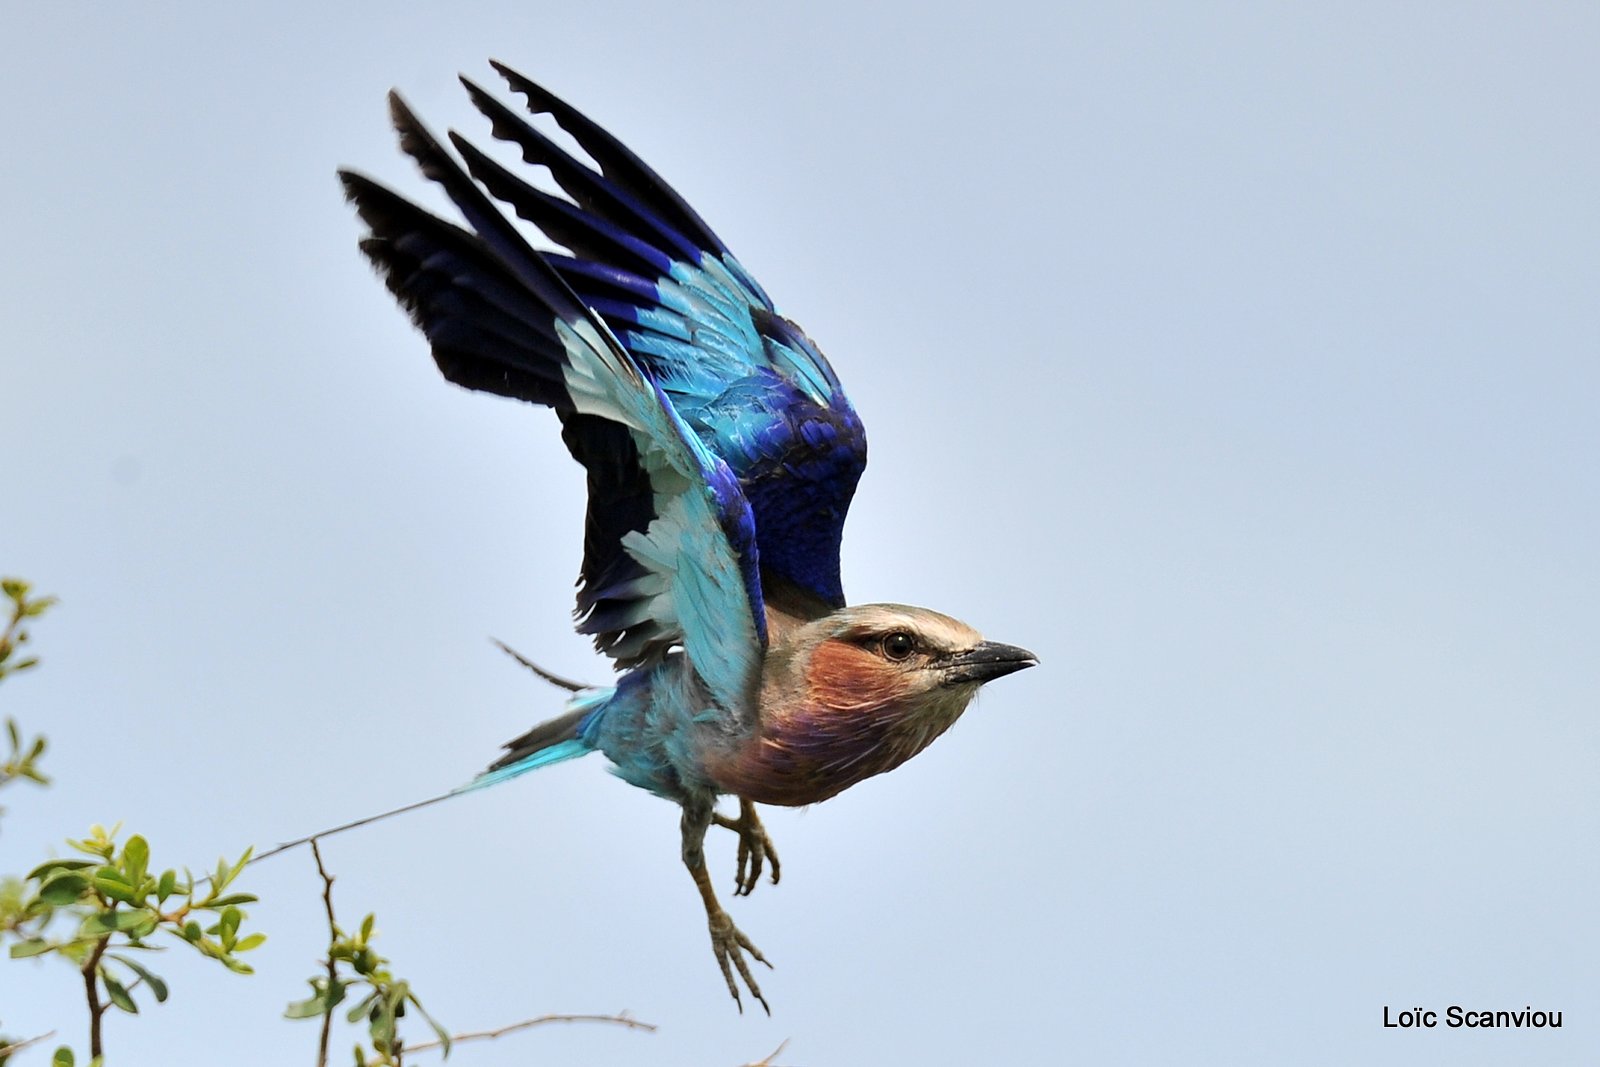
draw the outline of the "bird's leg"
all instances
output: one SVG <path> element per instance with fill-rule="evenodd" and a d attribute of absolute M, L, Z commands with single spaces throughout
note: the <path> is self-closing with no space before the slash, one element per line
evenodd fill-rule
<path fill-rule="evenodd" d="M 713 811 L 712 820 L 716 825 L 738 832 L 739 846 L 737 858 L 736 895 L 750 895 L 758 882 L 765 863 L 771 863 L 771 883 L 776 885 L 780 878 L 780 862 L 774 846 L 758 816 L 754 802 L 740 796 L 740 815 L 736 820 Z"/>
<path fill-rule="evenodd" d="M 713 806 L 711 802 L 684 804 L 681 826 L 682 832 L 682 858 L 700 892 L 706 910 L 713 951 L 731 994 L 742 1013 L 743 1007 L 739 989 L 734 977 L 734 970 L 770 1016 L 770 1009 L 752 975 L 744 957 L 745 953 L 767 966 L 772 966 L 743 933 L 737 929 L 716 898 L 705 861 L 703 846 L 705 834 L 712 820 Z"/>

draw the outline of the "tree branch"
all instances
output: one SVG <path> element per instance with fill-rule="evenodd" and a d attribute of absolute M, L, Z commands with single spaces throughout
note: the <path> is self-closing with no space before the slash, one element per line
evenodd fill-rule
<path fill-rule="evenodd" d="M 313 844 L 316 840 L 338 834 L 447 800 L 460 794 L 460 790 L 453 791 L 415 802 L 378 814 L 366 817 L 282 843 L 251 858 L 250 863 L 254 864 L 302 845 Z"/>
<path fill-rule="evenodd" d="M 0 1045 L 0 1061 L 26 1048 L 44 1042 L 55 1035 L 55 1031 L 50 1031 L 34 1037 L 8 1044 Z"/>
<path fill-rule="evenodd" d="M 103 1057 L 102 1034 L 102 1019 L 107 1006 L 100 999 L 98 991 L 97 974 L 99 963 L 109 944 L 110 939 L 109 935 L 99 940 L 81 968 L 90 1015 L 90 1053 L 91 1059 Z"/>
<path fill-rule="evenodd" d="M 332 949 L 339 936 L 335 918 L 332 897 L 333 878 L 324 866 L 316 838 L 312 837 L 308 842 L 319 873 L 323 881 L 323 898 L 328 921 L 330 938 L 327 965 L 327 986 L 323 994 L 330 1001 L 323 1014 L 317 1063 L 317 1067 L 327 1067 L 333 1008 L 331 999 L 337 980 L 336 965 Z"/>
<path fill-rule="evenodd" d="M 632 1029 L 654 1032 L 659 1028 L 655 1025 L 639 1021 L 624 1012 L 615 1015 L 595 1014 L 552 1014 L 526 1020 L 489 1031 L 470 1032 L 451 1036 L 451 1044 L 476 1040 L 492 1040 L 511 1033 L 550 1023 L 592 1022 L 613 1024 Z M 418 1052 L 442 1048 L 443 1042 L 436 1041 L 428 1043 L 408 1046 L 407 1052 Z"/>
<path fill-rule="evenodd" d="M 444 801 L 468 791 L 472 788 L 470 784 L 423 800 L 410 803 L 381 813 L 352 821 L 286 842 L 254 855 L 249 862 L 255 863 L 306 844 L 313 844 L 318 839 L 339 834 Z M 502 649 L 549 684 L 570 692 L 578 692 L 592 687 L 563 677 L 536 665 L 503 643 L 490 638 Z"/>
<path fill-rule="evenodd" d="M 789 1043 L 789 1039 L 785 1038 L 772 1053 L 760 1060 L 744 1065 L 744 1067 L 777 1067 L 774 1063 L 775 1059 L 782 1053 Z"/>

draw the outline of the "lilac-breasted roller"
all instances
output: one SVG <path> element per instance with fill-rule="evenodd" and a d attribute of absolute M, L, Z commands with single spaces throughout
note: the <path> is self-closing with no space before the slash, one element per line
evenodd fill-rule
<path fill-rule="evenodd" d="M 578 161 L 513 109 L 461 79 L 497 138 L 519 147 L 524 162 L 545 167 L 565 197 L 541 190 L 451 132 L 459 163 L 392 93 L 389 101 L 402 148 L 451 199 L 469 228 L 439 219 L 362 175 L 341 171 L 345 192 L 369 230 L 360 247 L 423 333 L 445 378 L 463 386 L 554 408 L 568 449 L 587 472 L 588 500 L 576 618 L 621 672 L 614 685 L 576 691 L 563 714 L 514 740 L 476 784 L 487 784 L 597 750 L 611 759 L 618 777 L 681 805 L 682 856 L 703 898 L 716 960 L 737 1003 L 740 981 L 767 1008 L 745 956 L 767 961 L 718 904 L 706 868 L 702 842 L 712 822 L 740 835 L 736 893 L 750 893 L 767 864 L 776 883 L 778 861 L 753 805 L 809 805 L 902 764 L 959 718 L 983 683 L 1037 663 L 1030 651 L 985 640 L 975 629 L 937 612 L 895 604 L 847 606 L 838 572 L 842 523 L 867 457 L 863 427 L 828 361 L 796 324 L 786 319 L 696 212 L 641 160 L 602 128 L 531 80 L 494 64 L 533 115 L 549 115 L 599 167 Z M 507 206 L 569 254 L 536 251 L 501 210 Z M 740 800 L 737 819 L 714 811 L 725 793 Z"/>

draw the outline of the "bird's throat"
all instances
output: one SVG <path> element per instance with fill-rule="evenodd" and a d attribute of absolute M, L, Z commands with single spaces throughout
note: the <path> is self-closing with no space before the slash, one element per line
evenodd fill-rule
<path fill-rule="evenodd" d="M 967 702 L 955 706 L 909 709 L 892 705 L 849 709 L 809 706 L 766 718 L 759 731 L 719 757 L 708 761 L 712 777 L 722 791 L 760 803 L 784 806 L 801 806 L 820 802 L 869 777 L 892 770 L 922 750 L 953 723 Z"/>

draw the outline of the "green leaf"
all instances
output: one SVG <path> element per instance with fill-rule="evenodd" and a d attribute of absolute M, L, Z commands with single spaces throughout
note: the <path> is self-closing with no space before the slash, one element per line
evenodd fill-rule
<path fill-rule="evenodd" d="M 319 1017 L 327 1011 L 329 1007 L 321 996 L 314 996 L 302 1001 L 292 1002 L 285 1009 L 284 1017 L 288 1019 L 299 1019 Z"/>
<path fill-rule="evenodd" d="M 160 877 L 156 890 L 158 901 L 163 903 L 176 890 L 177 880 L 176 872 L 168 868 Z"/>
<path fill-rule="evenodd" d="M 67 844 L 74 849 L 85 854 L 99 857 L 102 862 L 109 862 L 114 854 L 115 848 L 112 838 L 120 829 L 120 823 L 109 832 L 102 826 L 97 824 L 92 826 L 88 837 L 81 840 L 68 839 Z"/>
<path fill-rule="evenodd" d="M 396 1039 L 396 1021 L 394 1015 L 389 1011 L 374 1010 L 369 1021 L 369 1033 L 375 1047 L 382 1051 L 392 1050 Z"/>
<path fill-rule="evenodd" d="M 217 957 L 220 962 L 232 972 L 242 974 L 253 974 L 253 968 L 249 965 L 227 954 L 222 954 Z"/>
<path fill-rule="evenodd" d="M 138 1014 L 138 1007 L 125 987 L 111 975 L 102 969 L 100 973 L 100 979 L 106 990 L 109 1001 L 118 1008 L 130 1014 Z"/>
<path fill-rule="evenodd" d="M 113 959 L 127 967 L 139 977 L 151 991 L 158 1003 L 166 1002 L 168 994 L 168 988 L 164 980 L 150 971 L 134 960 L 120 954 L 107 954 Z"/>
<path fill-rule="evenodd" d="M 374 990 L 348 1011 L 346 1017 L 348 1022 L 354 1023 L 367 1016 L 369 1010 L 379 998 L 379 992 Z"/>
<path fill-rule="evenodd" d="M 37 956 L 48 952 L 56 947 L 52 942 L 41 939 L 20 941 L 11 945 L 9 952 L 10 958 L 16 959 Z"/>
<path fill-rule="evenodd" d="M 140 897 L 120 872 L 112 868 L 102 868 L 94 877 L 94 887 L 103 896 L 128 904 L 138 904 L 142 902 Z"/>
<path fill-rule="evenodd" d="M 132 939 L 141 939 L 147 937 L 156 930 L 159 924 L 159 917 L 154 913 L 143 908 L 132 911 L 119 913 L 117 928 L 121 931 L 128 933 Z"/>
<path fill-rule="evenodd" d="M 98 939 L 114 932 L 130 932 L 148 925 L 149 929 L 134 936 L 143 936 L 154 929 L 156 922 L 154 915 L 145 909 L 133 909 L 131 910 L 105 910 L 87 917 L 80 928 L 79 936 L 83 938 Z"/>
<path fill-rule="evenodd" d="M 408 995 L 408 1000 L 420 1013 L 439 1039 L 443 1057 L 448 1058 L 451 1047 L 451 1038 L 449 1032 L 423 1008 L 419 1000 L 413 995 Z"/>
<path fill-rule="evenodd" d="M 132 835 L 124 846 L 122 866 L 127 875 L 128 881 L 133 885 L 138 885 L 144 878 L 148 868 L 149 848 L 147 841 L 141 835 Z"/>
<path fill-rule="evenodd" d="M 74 871 L 63 871 L 53 875 L 40 887 L 39 896 L 45 903 L 55 906 L 65 906 L 76 902 L 89 887 L 89 879 Z"/>
<path fill-rule="evenodd" d="M 237 942 L 234 948 L 234 952 L 242 952 L 249 951 L 260 946 L 266 939 L 266 934 L 258 932 L 249 935 Z"/>
<path fill-rule="evenodd" d="M 348 990 L 347 983 L 336 978 L 330 985 L 324 977 L 309 981 L 316 995 L 304 1001 L 291 1003 L 286 1012 L 287 1018 L 305 1018 L 316 1017 L 330 1011 L 344 1001 Z"/>
<path fill-rule="evenodd" d="M 97 865 L 94 860 L 69 859 L 53 859 L 40 864 L 26 875 L 26 880 L 41 880 L 51 872 L 57 870 L 76 871 Z"/>
<path fill-rule="evenodd" d="M 72 1050 L 66 1046 L 61 1046 L 54 1051 L 51 1061 L 51 1067 L 74 1067 L 75 1059 Z"/>
<path fill-rule="evenodd" d="M 97 940 L 108 935 L 116 930 L 116 925 L 119 913 L 112 911 L 101 911 L 85 917 L 78 934 L 79 938 Z"/>
<path fill-rule="evenodd" d="M 222 896 L 206 901 L 204 906 L 210 908 L 222 908 L 240 904 L 253 903 L 258 901 L 258 896 L 246 893 L 236 893 Z"/>

